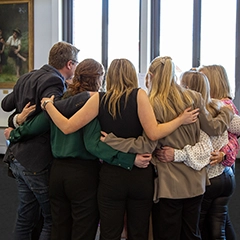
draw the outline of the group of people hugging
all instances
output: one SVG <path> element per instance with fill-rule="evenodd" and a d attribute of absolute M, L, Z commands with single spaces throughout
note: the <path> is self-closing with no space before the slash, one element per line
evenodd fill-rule
<path fill-rule="evenodd" d="M 51 166 L 49 182 L 49 195 L 52 222 L 51 231 L 51 239 L 94 240 L 99 225 L 100 227 L 100 240 L 119 240 L 125 227 L 127 240 L 184 240 L 237 239 L 228 214 L 228 202 L 235 189 L 234 164 L 238 153 L 238 136 L 240 136 L 240 120 L 237 109 L 233 103 L 229 82 L 226 71 L 222 65 L 209 65 L 183 72 L 178 80 L 175 74 L 175 64 L 170 56 L 158 57 L 152 60 L 145 77 L 145 82 L 148 92 L 138 87 L 138 78 L 134 65 L 127 59 L 114 59 L 106 72 L 106 92 L 99 92 L 105 73 L 103 65 L 93 59 L 86 59 L 77 64 L 72 80 L 61 100 L 56 100 L 54 96 L 41 98 L 42 112 L 24 122 L 27 114 L 18 114 L 19 120 L 24 115 L 23 120 L 17 128 L 6 128 L 5 135 L 12 145 L 30 140 L 48 132 L 53 160 Z"/>

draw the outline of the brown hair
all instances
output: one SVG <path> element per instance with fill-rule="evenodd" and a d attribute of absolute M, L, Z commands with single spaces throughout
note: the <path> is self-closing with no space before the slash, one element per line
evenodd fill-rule
<path fill-rule="evenodd" d="M 79 49 L 76 48 L 76 47 L 69 43 L 65 42 L 58 42 L 53 45 L 49 53 L 48 63 L 55 68 L 58 69 L 58 70 L 63 68 L 69 60 L 72 60 L 77 62 L 77 54 L 79 53 Z"/>
<path fill-rule="evenodd" d="M 211 99 L 210 94 L 210 87 L 208 79 L 205 74 L 195 71 L 185 71 L 180 77 L 180 83 L 182 87 L 188 88 L 197 92 L 201 93 L 202 96 L 205 102 L 205 106 L 208 111 L 210 112 L 213 117 L 215 117 L 218 115 L 220 108 L 223 104 L 218 100 Z"/>
<path fill-rule="evenodd" d="M 73 95 L 74 95 L 80 92 L 87 91 L 98 91 L 101 86 L 101 81 L 100 77 L 104 75 L 105 73 L 103 65 L 93 59 L 85 59 L 77 65 L 72 82 L 72 84 L 69 84 L 68 94 Z"/>
<path fill-rule="evenodd" d="M 212 98 L 220 99 L 224 98 L 228 98 L 232 99 L 232 97 L 233 97 L 231 92 L 229 80 L 225 69 L 223 66 L 219 65 L 210 65 L 206 66 L 203 66 L 198 69 L 198 70 L 206 75 L 209 81 L 210 85 L 210 94 Z"/>

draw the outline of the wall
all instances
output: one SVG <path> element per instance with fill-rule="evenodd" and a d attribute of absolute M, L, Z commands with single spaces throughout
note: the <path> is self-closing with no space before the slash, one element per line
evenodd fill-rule
<path fill-rule="evenodd" d="M 50 49 L 54 43 L 61 40 L 60 35 L 61 37 L 61 11 L 62 7 L 61 4 L 61 0 L 34 0 L 34 68 L 36 69 L 47 63 L 48 59 L 48 53 Z M 10 113 L 5 113 L 0 107 L 0 154 L 5 153 L 6 147 L 6 143 L 5 138 L 3 133 L 4 129 L 7 125 L 7 119 Z M 2 100 L 6 95 L 12 91 L 11 89 L 0 89 L 0 99 Z"/>

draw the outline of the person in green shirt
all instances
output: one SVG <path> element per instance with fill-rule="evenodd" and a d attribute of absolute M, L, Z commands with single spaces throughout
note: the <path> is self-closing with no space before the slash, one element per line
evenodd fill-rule
<path fill-rule="evenodd" d="M 25 122 L 16 129 L 8 129 L 6 136 L 11 143 L 29 140 L 33 137 L 50 130 L 51 144 L 52 153 L 54 158 L 53 164 L 51 170 L 49 187 L 52 218 L 53 222 L 51 240 L 65 239 L 94 240 L 99 222 L 99 217 L 97 201 L 97 192 L 99 180 L 99 172 L 101 165 L 100 159 L 113 165 L 119 166 L 128 170 L 132 169 L 133 165 L 143 161 L 150 161 L 151 154 L 140 155 L 124 153 L 117 151 L 100 141 L 101 129 L 99 122 L 96 118 L 83 128 L 73 133 L 66 135 L 54 124 L 44 111 L 31 120 Z M 100 89 L 102 80 L 104 75 L 104 70 L 103 65 L 92 59 L 86 59 L 79 63 L 76 69 L 74 77 L 69 85 L 67 93 L 64 96 L 65 99 L 55 102 L 56 106 L 60 112 L 67 117 L 71 116 L 84 105 L 88 98 Z M 92 154 L 93 150 L 97 152 L 97 156 Z"/>

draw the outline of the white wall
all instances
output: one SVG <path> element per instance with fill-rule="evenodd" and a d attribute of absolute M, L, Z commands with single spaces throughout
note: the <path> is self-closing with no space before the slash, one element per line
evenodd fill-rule
<path fill-rule="evenodd" d="M 62 31 L 61 20 L 61 11 L 62 7 L 61 4 L 61 0 L 34 0 L 34 69 L 40 68 L 40 67 L 48 62 L 48 53 L 53 44 L 61 40 L 60 36 Z M 7 128 L 7 119 L 10 113 L 5 113 L 0 107 L 0 154 L 5 153 L 6 147 L 6 143 L 5 138 L 3 133 L 6 126 Z M 12 91 L 11 89 L 0 89 L 0 99 L 2 100 L 6 95 Z"/>

